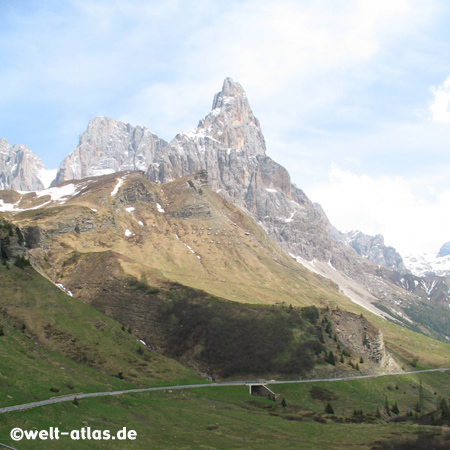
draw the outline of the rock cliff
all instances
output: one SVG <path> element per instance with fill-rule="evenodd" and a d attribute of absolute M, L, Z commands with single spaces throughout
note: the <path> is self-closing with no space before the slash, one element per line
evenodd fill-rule
<path fill-rule="evenodd" d="M 332 311 L 332 317 L 337 335 L 341 343 L 356 355 L 363 356 L 377 365 L 385 369 L 398 370 L 398 366 L 386 350 L 382 332 L 371 324 L 368 320 L 361 316 L 341 311 Z"/>
<path fill-rule="evenodd" d="M 384 237 L 381 235 L 371 236 L 358 231 L 352 231 L 345 234 L 345 243 L 354 249 L 357 253 L 359 255 L 371 261 L 396 271 L 401 274 L 405 274 L 409 272 L 405 265 L 401 256 L 393 247 L 384 245 Z"/>
<path fill-rule="evenodd" d="M 2 138 L 0 140 L 0 189 L 9 189 L 29 191 L 41 190 L 49 186 L 55 175 L 55 171 L 47 170 L 40 158 L 29 149 L 23 145 L 17 145 L 11 146 L 6 139 Z"/>
<path fill-rule="evenodd" d="M 80 179 L 91 176 L 95 176 L 130 170 L 146 170 L 154 158 L 156 153 L 162 150 L 168 144 L 163 140 L 159 138 L 145 127 L 136 127 L 104 117 L 98 117 L 89 122 L 87 131 L 80 136 L 79 144 L 75 150 L 63 160 L 59 168 L 53 185 L 72 179 Z"/>
<path fill-rule="evenodd" d="M 210 187 L 254 217 L 287 252 L 308 260 L 315 258 L 331 260 L 336 243 L 328 234 L 327 230 L 330 225 L 324 213 L 310 201 L 305 194 L 292 183 L 288 171 L 266 155 L 266 146 L 259 122 L 252 112 L 246 94 L 241 85 L 228 78 L 224 82 L 222 91 L 215 95 L 211 113 L 199 122 L 198 127 L 191 131 L 178 134 L 163 151 L 159 153 L 148 169 L 147 176 L 152 181 L 163 183 L 203 169 L 208 170 Z"/>

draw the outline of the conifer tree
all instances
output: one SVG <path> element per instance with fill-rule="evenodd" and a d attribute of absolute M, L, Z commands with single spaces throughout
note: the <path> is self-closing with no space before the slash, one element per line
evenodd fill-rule
<path fill-rule="evenodd" d="M 325 408 L 325 413 L 328 414 L 334 414 L 334 410 L 330 402 L 328 402 Z"/>

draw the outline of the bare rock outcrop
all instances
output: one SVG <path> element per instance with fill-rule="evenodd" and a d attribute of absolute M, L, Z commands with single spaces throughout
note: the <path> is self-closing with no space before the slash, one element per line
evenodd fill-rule
<path fill-rule="evenodd" d="M 80 136 L 79 145 L 73 152 L 64 159 L 59 168 L 55 180 L 52 184 L 58 184 L 64 181 L 130 170 L 146 170 L 158 152 L 168 144 L 144 127 L 136 127 L 104 117 L 98 117 L 89 122 L 87 131 Z"/>
<path fill-rule="evenodd" d="M 40 190 L 48 187 L 51 181 L 54 177 L 54 171 L 51 171 L 46 168 L 40 158 L 24 145 L 17 145 L 11 146 L 6 139 L 0 138 L 0 190 L 7 189 L 30 191 Z"/>
<path fill-rule="evenodd" d="M 338 244 L 328 235 L 329 222 L 325 215 L 318 210 L 302 191 L 292 184 L 288 171 L 266 155 L 266 146 L 259 122 L 252 112 L 246 94 L 241 85 L 228 78 L 224 82 L 221 92 L 215 95 L 211 113 L 199 122 L 198 127 L 192 131 L 178 134 L 163 151 L 155 159 L 148 169 L 147 176 L 151 181 L 164 183 L 203 169 L 208 170 L 210 187 L 227 199 L 254 217 L 281 246 L 289 253 L 310 260 L 317 258 L 330 260 Z M 341 251 L 347 252 L 342 245 Z"/>
<path fill-rule="evenodd" d="M 332 311 L 332 318 L 339 341 L 356 355 L 364 356 L 377 365 L 381 367 L 385 367 L 390 363 L 390 359 L 385 347 L 382 332 L 371 324 L 368 320 L 361 316 L 346 312 L 338 311 Z"/>
<path fill-rule="evenodd" d="M 371 236 L 358 231 L 352 231 L 345 234 L 345 243 L 351 247 L 361 256 L 375 263 L 399 272 L 401 274 L 405 274 L 409 272 L 405 265 L 401 256 L 393 247 L 384 245 L 384 237 L 381 235 Z"/>

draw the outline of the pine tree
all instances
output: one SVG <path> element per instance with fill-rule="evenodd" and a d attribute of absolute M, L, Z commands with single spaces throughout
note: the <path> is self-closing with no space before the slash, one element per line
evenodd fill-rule
<path fill-rule="evenodd" d="M 385 397 L 385 404 L 384 409 L 388 416 L 391 416 L 390 408 L 388 402 L 387 397 Z"/>
<path fill-rule="evenodd" d="M 381 417 L 381 415 L 379 407 L 377 407 L 375 414 L 376 418 L 380 419 Z"/>
<path fill-rule="evenodd" d="M 336 363 L 334 354 L 330 349 L 330 351 L 327 358 L 327 362 L 332 365 L 334 366 Z"/>
<path fill-rule="evenodd" d="M 391 408 L 392 413 L 396 414 L 397 416 L 399 413 L 399 409 L 396 401 L 393 406 Z"/>
<path fill-rule="evenodd" d="M 445 420 L 449 420 L 450 418 L 450 409 L 448 404 L 446 400 L 444 399 L 442 399 L 440 403 L 441 417 L 441 419 Z"/>
<path fill-rule="evenodd" d="M 330 402 L 328 402 L 325 408 L 325 411 L 323 411 L 327 414 L 334 414 L 334 410 Z"/>

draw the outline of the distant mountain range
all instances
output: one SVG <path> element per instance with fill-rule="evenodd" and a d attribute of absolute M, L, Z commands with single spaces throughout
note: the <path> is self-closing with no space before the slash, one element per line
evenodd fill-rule
<path fill-rule="evenodd" d="M 408 267 L 410 271 L 416 275 L 424 277 L 431 277 L 435 276 L 450 277 L 450 242 L 448 242 L 442 246 L 437 254 L 425 254 L 417 256 L 415 255 L 410 255 L 405 257 L 405 263 Z"/>
<path fill-rule="evenodd" d="M 211 112 L 192 131 L 179 133 L 169 144 L 144 127 L 136 127 L 101 116 L 90 121 L 87 130 L 81 136 L 77 148 L 63 160 L 56 173 L 47 170 L 38 157 L 25 147 L 10 147 L 6 140 L 1 141 L 0 178 L 2 188 L 27 191 L 41 190 L 50 184 L 55 185 L 77 179 L 106 175 L 124 171 L 142 171 L 148 180 L 162 185 L 198 171 L 206 171 L 209 188 L 251 216 L 283 250 L 300 264 L 338 284 L 341 290 L 354 301 L 381 316 L 388 316 L 393 320 L 404 313 L 404 307 L 421 299 L 450 305 L 449 278 L 439 277 L 436 271 L 426 271 L 417 276 L 411 268 L 410 260 L 404 261 L 394 248 L 385 246 L 382 236 L 371 237 L 359 232 L 341 233 L 332 226 L 321 207 L 311 202 L 304 192 L 292 183 L 288 171 L 266 155 L 266 146 L 259 122 L 252 112 L 245 92 L 241 85 L 227 77 L 220 92 L 214 96 Z M 18 198 L 5 192 L 0 198 L 0 209 L 12 211 L 18 208 Z"/>

